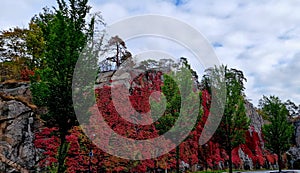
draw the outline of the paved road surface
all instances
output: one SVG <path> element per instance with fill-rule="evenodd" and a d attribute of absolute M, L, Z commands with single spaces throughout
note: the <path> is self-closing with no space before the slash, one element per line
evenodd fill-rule
<path fill-rule="evenodd" d="M 239 173 L 278 173 L 278 170 L 267 170 L 263 171 L 255 171 L 241 172 Z M 280 172 L 285 173 L 300 173 L 300 170 L 283 170 Z M 236 173 L 238 173 L 237 171 Z"/>

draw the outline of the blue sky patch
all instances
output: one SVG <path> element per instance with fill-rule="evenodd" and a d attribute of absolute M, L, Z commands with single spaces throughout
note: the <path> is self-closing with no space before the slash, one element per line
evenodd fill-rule
<path fill-rule="evenodd" d="M 223 47 L 223 44 L 222 44 L 218 42 L 214 42 L 213 44 L 212 42 L 213 47 L 218 48 L 219 47 Z"/>

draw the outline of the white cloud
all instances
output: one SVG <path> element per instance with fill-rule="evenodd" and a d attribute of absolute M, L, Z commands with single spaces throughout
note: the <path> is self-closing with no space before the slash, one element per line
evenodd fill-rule
<path fill-rule="evenodd" d="M 37 14 L 42 11 L 42 8 L 46 6 L 50 7 L 55 6 L 55 1 L 43 0 L 12 0 L 14 1 L 8 0 L 3 0 L 1 1 L 0 12 L 0 28 L 1 30 L 6 29 L 4 30 L 17 26 L 23 28 L 27 27 L 30 20 L 35 14 Z"/>
<path fill-rule="evenodd" d="M 129 0 L 128 1 L 116 0 L 111 1 L 107 0 L 92 0 L 90 4 L 93 6 L 93 11 L 101 11 L 105 20 L 109 24 L 134 15 L 147 14 L 158 14 L 170 16 L 186 22 L 197 29 L 208 39 L 210 43 L 217 43 L 221 46 L 215 48 L 216 53 L 222 63 L 226 64 L 230 67 L 241 69 L 245 74 L 248 79 L 246 91 L 247 96 L 256 104 L 263 95 L 275 94 L 284 100 L 291 99 L 299 104 L 300 102 L 300 82 L 298 72 L 300 65 L 299 61 L 300 57 L 298 53 L 300 49 L 300 1 L 296 0 L 291 0 L 287 1 L 281 0 L 259 0 L 251 1 L 235 0 L 229 1 L 217 0 L 213 1 L 207 0 L 202 1 L 194 0 L 185 0 L 181 5 L 176 5 L 173 0 L 147 0 L 143 1 Z M 26 1 L 18 0 L 13 1 L 7 0 L 3 0 L 0 12 L 0 29 L 16 25 L 26 25 L 29 19 L 43 7 L 49 1 L 31 0 Z M 161 48 L 165 51 L 174 51 L 174 45 L 164 42 L 147 41 L 141 46 L 143 50 L 150 47 Z M 132 49 L 138 49 L 133 46 L 138 44 L 132 44 Z M 180 48 L 175 49 L 180 52 Z M 141 40 L 139 44 L 143 43 Z M 184 55 L 184 53 L 177 54 Z"/>

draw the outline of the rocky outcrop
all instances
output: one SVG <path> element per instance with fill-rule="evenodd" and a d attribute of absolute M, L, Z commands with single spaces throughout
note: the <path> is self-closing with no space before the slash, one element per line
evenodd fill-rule
<path fill-rule="evenodd" d="M 300 120 L 296 120 L 294 121 L 295 133 L 295 142 L 298 148 L 299 146 L 300 148 Z"/>
<path fill-rule="evenodd" d="M 300 169 L 300 163 L 299 165 L 300 157 L 300 122 L 299 118 L 295 118 L 293 121 L 293 122 L 295 129 L 294 133 L 295 135 L 295 140 L 294 138 L 295 145 L 290 148 L 287 152 L 288 158 L 290 163 L 289 163 L 291 168 L 295 168 Z M 297 164 L 293 164 L 296 162 L 297 162 Z"/>
<path fill-rule="evenodd" d="M 254 108 L 253 104 L 248 101 L 247 100 L 245 106 L 246 110 L 246 114 L 250 120 L 250 126 L 252 126 L 256 132 L 258 132 L 260 135 L 262 127 L 264 123 L 264 121 L 261 115 L 258 114 L 255 107 Z M 260 136 L 261 138 L 261 135 Z"/>
<path fill-rule="evenodd" d="M 258 114 L 257 110 L 253 105 L 253 104 L 248 101 L 246 101 L 245 106 L 246 110 L 246 114 L 250 121 L 250 126 L 249 131 L 251 135 L 253 132 L 253 131 L 257 132 L 259 139 L 260 146 L 262 151 L 264 147 L 264 143 L 263 141 L 261 132 L 264 121 L 261 115 Z M 238 153 L 239 157 L 242 161 L 243 165 L 242 169 L 249 170 L 249 169 L 252 170 L 255 168 L 255 164 L 254 166 L 253 161 L 241 148 L 239 148 Z M 254 152 L 253 154 L 255 154 Z"/>
<path fill-rule="evenodd" d="M 239 148 L 238 153 L 239 156 L 243 163 L 243 169 L 246 170 L 250 170 L 251 168 L 251 171 L 254 167 L 252 159 L 250 158 L 249 157 L 241 148 Z"/>
<path fill-rule="evenodd" d="M 20 165 L 8 159 L 2 154 L 0 154 L 0 160 L 2 163 L 7 165 L 13 168 L 13 170 L 11 171 L 16 172 L 16 170 L 17 170 L 22 173 L 29 173 L 29 170 L 28 170 Z"/>
<path fill-rule="evenodd" d="M 257 110 L 253 105 L 253 104 L 248 101 L 247 100 L 245 106 L 246 110 L 246 114 L 247 116 L 250 120 L 250 127 L 254 129 L 250 129 L 248 130 L 253 130 L 257 132 L 260 140 L 260 145 L 261 143 L 262 148 L 264 148 L 264 144 L 262 136 L 262 127 L 264 123 L 264 120 L 261 115 L 258 114 Z"/>
<path fill-rule="evenodd" d="M 11 83 L 9 84 L 1 84 L 0 87 L 0 160 L 1 158 L 0 167 L 0 172 L 27 172 L 29 171 L 34 172 L 37 159 L 37 154 L 36 149 L 34 145 L 34 131 L 38 128 L 38 124 L 36 120 L 34 111 L 35 107 L 29 102 L 31 98 L 30 97 L 29 85 L 26 83 Z"/>
<path fill-rule="evenodd" d="M 16 97 L 24 99 L 25 102 L 31 103 L 31 97 L 30 86 L 28 82 L 20 82 L 10 81 L 12 82 L 8 82 L 0 84 L 0 93 L 3 95 L 12 97 Z"/>

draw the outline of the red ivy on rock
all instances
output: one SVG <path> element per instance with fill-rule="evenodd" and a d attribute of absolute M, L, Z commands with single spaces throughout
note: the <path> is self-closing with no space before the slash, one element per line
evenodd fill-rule
<path fill-rule="evenodd" d="M 162 80 L 161 73 L 155 72 L 148 72 L 150 73 L 140 75 L 130 82 L 130 89 L 121 84 L 117 84 L 112 82 L 110 86 L 104 86 L 95 90 L 96 96 L 96 104 L 91 108 L 90 125 L 87 129 L 90 134 L 100 134 L 110 137 L 105 139 L 94 139 L 95 143 L 100 142 L 104 145 L 108 146 L 112 143 L 119 147 L 114 148 L 115 152 L 119 152 L 121 148 L 134 146 L 118 146 L 118 139 L 107 130 L 103 130 L 105 124 L 100 124 L 100 122 L 107 124 L 112 130 L 123 137 L 139 140 L 159 137 L 159 131 L 156 129 L 151 116 L 149 98 L 150 97 L 159 103 L 161 98 L 155 92 L 161 92 Z M 136 161 L 127 160 L 113 156 L 97 148 L 84 134 L 80 127 L 74 127 L 65 138 L 69 145 L 68 155 L 65 164 L 67 168 L 67 172 L 83 172 L 89 169 L 94 172 L 101 170 L 108 172 L 121 172 L 119 171 L 144 172 L 157 168 L 166 169 L 175 169 L 176 166 L 175 149 L 166 154 L 155 159 Z M 202 90 L 201 96 L 202 117 L 193 130 L 186 139 L 179 145 L 180 155 L 180 159 L 191 166 L 197 163 L 206 164 L 211 168 L 217 168 L 221 162 L 225 163 L 228 159 L 228 155 L 222 147 L 217 143 L 210 141 L 203 146 L 199 146 L 199 141 L 202 131 L 210 112 L 211 96 L 207 90 Z M 232 155 L 233 163 L 236 167 L 240 167 L 242 162 L 239 156 L 239 150 L 241 150 L 252 159 L 254 165 L 263 166 L 266 159 L 273 165 L 277 160 L 277 156 L 273 155 L 262 149 L 262 142 L 254 128 L 250 128 L 246 133 L 246 143 L 232 150 Z M 60 144 L 59 136 L 57 128 L 44 128 L 40 132 L 36 133 L 35 146 L 41 150 L 44 156 L 40 162 L 40 167 L 48 167 L 56 165 L 58 148 Z M 148 157 L 152 155 L 154 151 L 143 148 L 141 155 Z M 170 140 L 163 144 L 157 144 L 157 148 L 174 145 Z M 100 121 L 99 111 L 106 122 Z M 88 156 L 91 148 L 93 152 L 93 157 Z M 141 121 L 149 125 L 138 125 Z M 143 146 L 135 146 L 141 148 Z"/>
<path fill-rule="evenodd" d="M 36 147 L 37 148 L 41 151 L 43 156 L 44 156 L 39 163 L 40 166 L 43 167 L 47 167 L 51 166 L 56 163 L 57 163 L 57 159 L 56 157 L 57 153 L 60 143 L 60 141 L 57 135 L 58 131 L 58 128 L 47 128 L 47 127 L 43 129 L 42 128 L 41 132 L 35 134 L 35 139 L 34 143 Z"/>

